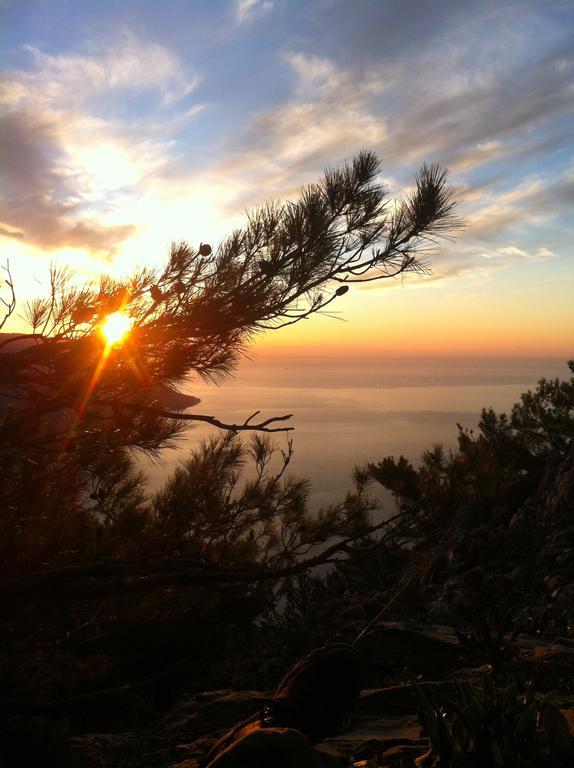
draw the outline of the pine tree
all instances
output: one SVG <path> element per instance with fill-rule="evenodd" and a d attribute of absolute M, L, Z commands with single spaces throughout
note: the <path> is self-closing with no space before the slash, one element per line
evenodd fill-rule
<path fill-rule="evenodd" d="M 232 373 L 243 352 L 259 332 L 294 324 L 331 306 L 355 284 L 429 272 L 429 250 L 456 225 L 453 196 L 444 171 L 435 166 L 421 168 L 410 196 L 393 204 L 387 190 L 376 181 L 381 167 L 374 153 L 364 152 L 341 169 L 327 171 L 321 181 L 302 190 L 298 202 L 270 203 L 248 215 L 245 226 L 231 234 L 215 251 L 206 242 L 194 247 L 184 242 L 174 244 L 165 268 L 156 271 L 143 269 L 123 281 L 102 277 L 99 286 L 76 287 L 69 272 L 52 269 L 50 296 L 29 302 L 25 309 L 32 333 L 8 336 L 0 343 L 0 394 L 4 403 L 0 428 L 0 453 L 5 471 L 0 482 L 1 523 L 12 542 L 2 550 L 5 568 L 11 558 L 26 564 L 84 559 L 87 551 L 120 554 L 145 526 L 146 510 L 139 479 L 126 451 L 137 449 L 152 453 L 169 444 L 190 421 L 203 421 L 233 433 L 244 431 L 275 432 L 289 430 L 288 415 L 257 419 L 258 413 L 239 423 L 226 423 L 213 416 L 165 408 L 165 397 L 192 374 L 220 382 Z M 113 320 L 130 328 L 120 344 L 105 338 L 103 332 Z M 14 287 L 8 277 L 9 298 L 3 300 L 8 318 L 16 306 Z M 164 493 L 173 495 L 178 481 L 175 477 Z M 156 499 L 154 516 L 163 505 Z"/>

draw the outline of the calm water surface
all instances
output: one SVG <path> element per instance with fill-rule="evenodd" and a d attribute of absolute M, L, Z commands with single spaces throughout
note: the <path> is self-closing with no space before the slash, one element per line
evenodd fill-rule
<path fill-rule="evenodd" d="M 311 480 L 311 505 L 315 507 L 340 500 L 350 485 L 350 476 L 354 465 L 379 460 L 388 455 L 405 455 L 416 464 L 425 449 L 438 442 L 449 448 L 456 446 L 457 422 L 469 428 L 476 427 L 482 407 L 492 406 L 497 411 L 508 411 L 523 391 L 533 388 L 541 376 L 565 378 L 570 374 L 564 361 L 551 359 L 489 360 L 450 360 L 428 359 L 411 360 L 367 359 L 360 360 L 304 359 L 267 360 L 255 358 L 244 362 L 233 380 L 220 387 L 192 381 L 185 390 L 202 398 L 196 412 L 235 422 L 243 420 L 257 409 L 261 410 L 261 418 L 292 413 L 294 453 L 289 472 Z M 152 488 L 156 488 L 173 468 L 203 439 L 217 434 L 217 430 L 202 424 L 188 431 L 176 450 L 171 449 L 162 451 L 161 463 L 143 462 Z M 286 448 L 286 436 L 279 434 L 275 439 L 280 448 Z M 381 497 L 388 507 L 389 500 L 383 492 Z"/>

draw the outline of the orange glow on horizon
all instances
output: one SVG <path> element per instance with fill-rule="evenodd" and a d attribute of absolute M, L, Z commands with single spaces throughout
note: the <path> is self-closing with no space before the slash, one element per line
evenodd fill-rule
<path fill-rule="evenodd" d="M 253 353 L 270 357 L 297 357 L 311 359 L 315 357 L 341 358 L 341 363 L 349 359 L 371 357 L 448 357 L 523 358 L 530 357 L 571 359 L 574 352 L 574 314 L 569 290 L 552 290 L 546 298 L 542 287 L 539 291 L 541 304 L 533 304 L 529 297 L 518 292 L 509 293 L 500 285 L 496 292 L 492 286 L 489 294 L 470 297 L 446 296 L 436 288 L 427 290 L 394 290 L 381 297 L 373 291 L 355 291 L 356 295 L 341 302 L 341 321 L 333 317 L 317 315 L 309 322 L 287 327 L 253 339 Z"/>
<path fill-rule="evenodd" d="M 459 323 L 459 328 L 437 317 L 425 324 L 418 318 L 403 318 L 403 323 L 390 321 L 371 328 L 359 327 L 360 334 L 349 324 L 345 327 L 335 326 L 336 334 L 322 322 L 316 328 L 286 329 L 277 333 L 268 333 L 254 340 L 251 349 L 256 356 L 312 358 L 317 357 L 340 358 L 342 362 L 351 359 L 385 356 L 394 357 L 463 357 L 508 358 L 545 357 L 571 359 L 574 349 L 574 336 L 565 322 L 551 337 L 544 325 L 536 327 L 533 321 L 524 328 L 508 323 L 507 328 L 495 322 L 483 322 Z"/>

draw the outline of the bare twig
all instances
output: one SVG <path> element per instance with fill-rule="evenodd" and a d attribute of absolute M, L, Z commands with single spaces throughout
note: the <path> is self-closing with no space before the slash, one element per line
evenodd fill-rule
<path fill-rule="evenodd" d="M 9 296 L 8 301 L 0 296 L 0 302 L 4 305 L 5 309 L 3 318 L 0 321 L 0 329 L 4 326 L 7 321 L 14 311 L 16 306 L 16 297 L 14 285 L 10 268 L 9 260 L 7 260 L 3 270 L 7 276 L 5 279 L 6 284 L 9 288 Z"/>

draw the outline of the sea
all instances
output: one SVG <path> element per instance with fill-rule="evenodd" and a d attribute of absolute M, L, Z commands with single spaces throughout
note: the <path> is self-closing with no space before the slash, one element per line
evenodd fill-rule
<path fill-rule="evenodd" d="M 190 380 L 182 390 L 201 398 L 201 403 L 189 411 L 209 415 L 230 423 L 240 423 L 256 411 L 261 412 L 254 420 L 293 414 L 286 424 L 294 428 L 290 433 L 276 433 L 273 437 L 278 449 L 275 468 L 281 465 L 281 450 L 286 451 L 288 438 L 292 440 L 293 455 L 287 471 L 292 475 L 310 482 L 309 505 L 314 510 L 342 501 L 352 482 L 352 468 L 390 456 L 404 455 L 416 466 L 425 450 L 440 442 L 448 451 L 457 445 L 457 423 L 471 429 L 476 429 L 482 407 L 492 407 L 498 412 L 509 412 L 522 393 L 535 387 L 540 377 L 566 379 L 570 376 L 565 360 L 549 358 L 492 359 L 478 358 L 355 358 L 253 357 L 243 361 L 233 377 L 221 385 L 207 384 L 199 380 Z M 142 467 L 148 476 L 150 491 L 158 489 L 172 470 L 205 440 L 218 434 L 218 429 L 199 423 L 185 432 L 175 448 L 163 449 L 159 460 L 142 459 Z M 386 516 L 394 506 L 390 495 L 378 486 L 371 489 Z M 249 441 L 248 433 L 242 433 L 242 439 Z"/>

